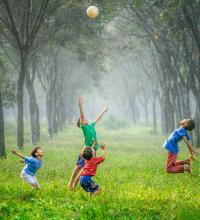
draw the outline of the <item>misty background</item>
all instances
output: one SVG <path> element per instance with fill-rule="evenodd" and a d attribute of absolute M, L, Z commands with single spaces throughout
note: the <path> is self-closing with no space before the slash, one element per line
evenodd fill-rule
<path fill-rule="evenodd" d="M 0 98 L 0 113 L 1 155 L 4 155 L 5 144 L 4 137 L 4 124 L 12 122 L 16 129 L 16 146 L 22 149 L 24 142 L 24 130 L 30 127 L 30 143 L 35 144 L 39 142 L 41 133 L 41 126 L 48 127 L 48 137 L 51 138 L 66 127 L 75 126 L 79 113 L 77 102 L 77 97 L 81 95 L 84 97 L 84 110 L 87 118 L 92 121 L 104 105 L 110 110 L 100 125 L 107 129 L 120 129 L 139 126 L 147 126 L 152 128 L 152 136 L 161 133 L 167 135 L 178 126 L 178 122 L 183 118 L 194 118 L 196 122 L 196 127 L 193 141 L 196 146 L 200 146 L 199 124 L 200 118 L 200 66 L 199 57 L 200 47 L 199 12 L 200 6 L 198 1 L 115 1 L 92 1 L 92 4 L 98 7 L 100 12 L 99 17 L 92 19 L 87 17 L 86 10 L 91 3 L 83 0 L 79 1 L 30 0 L 12 1 L 0 0 Z"/>

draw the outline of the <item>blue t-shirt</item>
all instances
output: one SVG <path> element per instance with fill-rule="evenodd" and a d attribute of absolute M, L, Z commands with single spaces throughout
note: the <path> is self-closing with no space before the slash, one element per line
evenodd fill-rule
<path fill-rule="evenodd" d="M 177 129 L 172 132 L 168 139 L 164 142 L 163 147 L 167 150 L 175 154 L 178 154 L 179 150 L 178 142 L 184 137 L 186 137 L 189 142 L 190 138 L 187 132 L 184 128 L 181 127 Z"/>
<path fill-rule="evenodd" d="M 42 165 L 42 161 L 37 159 L 38 158 L 32 157 L 26 157 L 25 155 L 24 160 L 25 163 L 27 165 L 24 167 L 22 172 L 24 172 L 33 176 L 34 176 L 36 172 Z"/>

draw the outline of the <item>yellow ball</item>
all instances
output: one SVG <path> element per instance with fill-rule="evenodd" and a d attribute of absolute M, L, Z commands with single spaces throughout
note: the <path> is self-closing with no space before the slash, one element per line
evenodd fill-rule
<path fill-rule="evenodd" d="M 95 6 L 90 6 L 89 8 L 88 6 L 87 12 L 87 16 L 91 18 L 96 18 L 97 17 L 99 13 L 99 9 Z"/>

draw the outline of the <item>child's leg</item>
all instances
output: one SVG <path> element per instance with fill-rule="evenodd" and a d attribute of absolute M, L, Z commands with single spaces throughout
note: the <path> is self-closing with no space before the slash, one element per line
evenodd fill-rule
<path fill-rule="evenodd" d="M 95 195 L 99 193 L 100 192 L 99 185 L 98 185 L 92 180 L 91 176 L 80 176 L 80 184 L 81 186 L 85 191 L 90 193 L 90 195 Z"/>
<path fill-rule="evenodd" d="M 77 175 L 79 176 L 75 178 L 72 185 L 72 188 L 75 189 L 75 188 L 78 183 L 80 179 L 80 175 Z"/>
<path fill-rule="evenodd" d="M 22 174 L 21 172 L 21 178 L 26 182 L 32 186 L 34 188 L 40 189 L 40 186 L 36 178 L 33 176 L 29 174 L 23 172 Z"/>
<path fill-rule="evenodd" d="M 183 173 L 184 171 L 184 161 L 177 161 L 177 154 L 174 154 L 170 152 L 168 152 L 168 157 L 166 163 L 166 172 L 169 173 Z M 178 162 L 177 164 L 175 163 Z"/>
<path fill-rule="evenodd" d="M 183 173 L 185 170 L 184 165 L 176 165 L 174 166 L 168 167 L 167 172 L 170 173 Z"/>
<path fill-rule="evenodd" d="M 91 193 L 89 194 L 92 196 L 94 196 L 100 193 L 101 189 L 100 191 L 100 187 L 98 187 L 98 189 Z"/>
<path fill-rule="evenodd" d="M 77 165 L 76 165 L 72 173 L 70 180 L 68 184 L 68 186 L 70 189 L 74 188 L 73 183 L 80 170 L 83 168 L 81 167 Z"/>
<path fill-rule="evenodd" d="M 77 160 L 76 165 L 72 173 L 70 180 L 68 184 L 68 186 L 70 189 L 74 188 L 73 183 L 76 177 L 82 168 L 84 167 L 85 163 L 84 159 L 80 156 L 82 155 L 79 155 Z"/>
<path fill-rule="evenodd" d="M 191 164 L 189 165 L 187 166 L 189 167 L 185 167 L 184 170 L 185 171 L 186 171 L 192 175 L 193 174 L 192 171 L 192 164 Z"/>
<path fill-rule="evenodd" d="M 183 173 L 185 171 L 190 172 L 188 173 L 192 174 L 192 163 L 191 159 L 183 160 L 177 160 L 177 154 L 174 154 L 170 152 L 168 154 L 168 158 L 166 164 L 166 171 L 169 173 Z M 187 167 L 183 166 L 186 164 L 189 166 Z"/>
<path fill-rule="evenodd" d="M 35 183 L 33 184 L 31 184 L 33 188 L 40 189 L 40 186 L 36 178 L 33 176 L 33 178 L 35 181 Z"/>
<path fill-rule="evenodd" d="M 186 160 L 176 160 L 174 163 L 175 166 L 178 165 L 190 164 L 190 160 L 188 159 Z"/>

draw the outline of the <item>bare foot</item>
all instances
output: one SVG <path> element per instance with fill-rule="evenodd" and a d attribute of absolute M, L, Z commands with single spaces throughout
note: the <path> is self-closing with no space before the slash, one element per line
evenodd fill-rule
<path fill-rule="evenodd" d="M 100 188 L 98 188 L 98 189 L 91 193 L 89 194 L 92 196 L 94 196 L 98 194 L 99 192 L 100 194 Z"/>
<path fill-rule="evenodd" d="M 188 166 L 189 167 L 185 168 L 185 172 L 186 171 L 191 175 L 193 175 L 192 168 L 192 163 L 188 164 Z"/>
<path fill-rule="evenodd" d="M 192 160 L 191 163 L 189 165 L 189 172 L 192 176 L 193 175 L 192 168 Z"/>
<path fill-rule="evenodd" d="M 73 188 L 73 181 L 70 180 L 69 184 L 68 182 L 68 187 L 71 191 Z"/>
<path fill-rule="evenodd" d="M 75 189 L 79 181 L 80 177 L 81 176 L 77 177 L 73 182 L 72 185 L 72 189 Z"/>
<path fill-rule="evenodd" d="M 189 159 L 185 160 L 185 164 L 186 164 L 190 165 L 192 162 L 191 156 Z"/>

